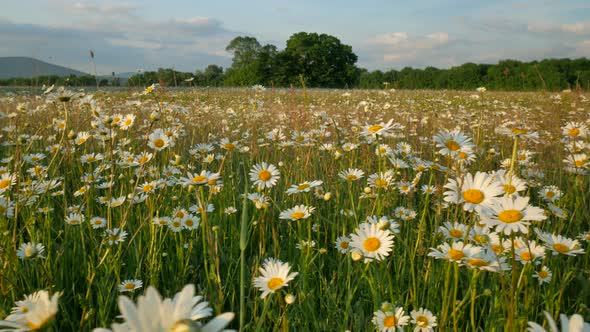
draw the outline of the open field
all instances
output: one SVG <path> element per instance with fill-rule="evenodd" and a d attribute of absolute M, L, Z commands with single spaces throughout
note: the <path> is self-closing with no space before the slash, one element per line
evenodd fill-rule
<path fill-rule="evenodd" d="M 126 332 L 136 321 L 152 321 L 166 331 L 197 331 L 187 318 L 207 322 L 224 311 L 236 313 L 228 328 L 250 331 L 396 331 L 523 331 L 531 321 L 547 326 L 544 310 L 557 320 L 560 313 L 590 318 L 590 257 L 587 250 L 590 239 L 590 95 L 575 93 L 531 93 L 366 90 L 220 90 L 212 89 L 175 91 L 155 88 L 140 92 L 118 91 L 83 93 L 56 89 L 42 95 L 0 96 L 1 141 L 0 156 L 0 303 L 0 325 L 54 331 L 88 331 L 98 327 L 110 328 L 122 309 L 129 326 L 114 328 Z M 158 303 L 153 293 L 143 299 L 153 305 L 132 317 L 122 294 L 134 302 L 152 286 L 169 299 L 189 283 L 210 307 L 189 312 L 198 300 L 177 297 L 171 304 L 183 304 L 184 314 Z M 59 305 L 48 303 L 40 311 L 38 298 L 22 299 L 40 289 L 59 296 Z"/>

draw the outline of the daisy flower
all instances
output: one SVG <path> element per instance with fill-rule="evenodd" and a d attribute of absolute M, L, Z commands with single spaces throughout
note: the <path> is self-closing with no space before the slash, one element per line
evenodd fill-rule
<path fill-rule="evenodd" d="M 529 205 L 529 197 L 520 197 L 506 197 L 496 198 L 492 203 L 488 209 L 480 211 L 481 222 L 489 227 L 494 227 L 498 233 L 502 232 L 507 235 L 517 232 L 528 233 L 528 227 L 531 221 L 541 221 L 547 219 L 543 209 Z"/>
<path fill-rule="evenodd" d="M 472 257 L 479 253 L 483 249 L 480 247 L 474 246 L 470 244 L 465 244 L 461 241 L 453 242 L 450 246 L 448 243 L 444 243 L 438 246 L 437 249 L 433 248 L 430 248 L 431 252 L 427 256 L 433 257 L 437 259 L 442 259 L 447 260 L 451 262 L 461 263 L 468 257 Z"/>
<path fill-rule="evenodd" d="M 83 221 L 84 223 L 84 216 L 77 212 L 71 212 L 67 217 L 66 215 L 65 222 L 68 223 L 70 225 L 80 225 Z"/>
<path fill-rule="evenodd" d="M 515 251 L 516 259 L 524 265 L 531 263 L 535 264 L 539 264 L 545 257 L 545 247 L 537 245 L 536 241 L 531 241 L 528 243 L 523 243 L 516 248 L 515 247 Z"/>
<path fill-rule="evenodd" d="M 270 188 L 276 185 L 277 182 L 280 177 L 280 173 L 276 166 L 262 162 L 261 164 L 257 164 L 253 166 L 249 173 L 251 182 L 257 186 L 261 189 Z"/>
<path fill-rule="evenodd" d="M 0 176 L 0 194 L 1 194 L 8 190 L 12 186 L 16 184 L 16 176 L 9 173 L 5 173 Z"/>
<path fill-rule="evenodd" d="M 183 227 L 183 219 L 179 218 L 174 218 L 169 221 L 168 226 L 170 229 L 171 230 L 176 233 L 181 231 Z"/>
<path fill-rule="evenodd" d="M 28 259 L 41 258 L 45 258 L 43 255 L 45 248 L 42 243 L 29 242 L 27 243 L 23 243 L 19 248 L 16 253 L 19 258 L 23 260 Z"/>
<path fill-rule="evenodd" d="M 218 316 L 204 325 L 196 321 L 212 315 L 212 310 L 207 302 L 203 301 L 203 297 L 194 295 L 196 288 L 192 285 L 187 285 L 172 298 L 163 298 L 156 289 L 150 286 L 144 295 L 139 296 L 136 304 L 126 296 L 119 296 L 118 303 L 123 323 L 116 323 L 112 325 L 113 331 L 138 332 L 185 331 L 190 331 L 194 330 L 206 332 L 220 332 L 232 321 L 234 313 L 225 313 Z M 109 329 L 94 329 L 94 332 L 109 332 Z"/>
<path fill-rule="evenodd" d="M 142 287 L 144 285 L 143 284 L 142 280 L 136 279 L 128 279 L 124 281 L 118 286 L 119 293 L 120 292 L 132 292 Z"/>
<path fill-rule="evenodd" d="M 367 180 L 369 186 L 375 188 L 381 188 L 385 189 L 393 184 L 393 180 L 394 176 L 392 171 L 385 171 L 387 172 L 382 172 L 371 174 Z"/>
<path fill-rule="evenodd" d="M 362 223 L 353 234 L 350 235 L 352 247 L 361 251 L 364 257 L 364 262 L 367 263 L 373 260 L 381 261 L 382 260 L 389 255 L 392 250 L 394 235 L 388 230 L 381 230 L 378 224 Z"/>
<path fill-rule="evenodd" d="M 95 229 L 106 227 L 107 221 L 105 218 L 101 217 L 94 217 L 90 219 L 90 224 L 94 230 Z"/>
<path fill-rule="evenodd" d="M 472 142 L 471 138 L 459 131 L 453 130 L 455 131 L 441 131 L 433 137 L 436 147 L 440 149 L 438 152 L 439 154 L 444 155 L 456 156 L 461 152 L 470 152 L 475 146 Z"/>
<path fill-rule="evenodd" d="M 384 136 L 391 132 L 393 129 L 397 128 L 398 124 L 394 124 L 392 119 L 387 122 L 388 123 L 383 122 L 373 125 L 368 125 L 364 126 L 362 133 L 363 136 L 374 138 L 378 135 Z"/>
<path fill-rule="evenodd" d="M 253 283 L 255 287 L 262 291 L 261 298 L 264 299 L 269 293 L 274 293 L 279 289 L 284 287 L 298 275 L 298 272 L 290 272 L 290 267 L 288 263 L 284 263 L 277 259 L 271 258 L 266 258 L 259 270 L 262 275 L 254 278 Z"/>
<path fill-rule="evenodd" d="M 581 315 L 577 314 L 572 315 L 569 319 L 565 314 L 560 314 L 561 330 L 558 328 L 556 323 L 548 312 L 544 311 L 547 320 L 550 327 L 550 331 L 555 332 L 560 332 L 558 331 L 567 332 L 590 332 L 590 324 L 584 321 L 583 317 Z M 527 331 L 532 332 L 548 332 L 542 326 L 534 322 L 528 322 L 529 327 L 528 327 Z"/>
<path fill-rule="evenodd" d="M 382 332 L 394 332 L 399 331 L 403 331 L 402 326 L 407 326 L 411 316 L 404 315 L 404 309 L 401 307 L 395 307 L 394 312 L 388 311 L 383 311 L 379 310 L 374 313 L 372 321 L 375 326 L 377 326 L 378 330 Z"/>
<path fill-rule="evenodd" d="M 135 120 L 136 116 L 132 114 L 128 114 L 120 121 L 119 126 L 122 130 L 128 130 L 133 124 Z"/>
<path fill-rule="evenodd" d="M 297 193 L 308 192 L 314 188 L 322 185 L 323 181 L 315 180 L 313 181 L 306 181 L 297 185 L 292 185 L 286 192 L 287 194 L 292 195 Z"/>
<path fill-rule="evenodd" d="M 112 228 L 114 229 L 107 229 L 105 232 L 104 237 L 108 239 L 108 244 L 111 245 L 117 244 L 123 242 L 126 238 L 128 234 L 127 232 L 121 229 L 117 228 Z"/>
<path fill-rule="evenodd" d="M 536 271 L 533 275 L 533 277 L 537 279 L 540 285 L 544 283 L 548 283 L 550 282 L 552 277 L 552 273 L 547 266 L 543 266 L 540 271 Z"/>
<path fill-rule="evenodd" d="M 361 179 L 364 175 L 365 174 L 363 170 L 350 168 L 346 171 L 342 171 L 337 175 L 341 178 L 348 181 L 355 181 Z"/>
<path fill-rule="evenodd" d="M 455 222 L 453 223 L 449 222 L 445 222 L 442 224 L 444 225 L 439 227 L 439 232 L 443 234 L 446 240 L 450 239 L 461 240 L 465 237 L 466 230 L 467 232 L 467 227 L 466 225 Z"/>
<path fill-rule="evenodd" d="M 582 138 L 587 136 L 588 130 L 587 126 L 583 123 L 579 122 L 569 122 L 563 127 L 562 128 L 562 132 L 563 136 L 568 137 L 566 138 L 573 139 Z"/>
<path fill-rule="evenodd" d="M 471 173 L 466 174 L 464 178 L 453 179 L 449 179 L 449 181 L 444 187 L 450 190 L 444 192 L 444 201 L 451 203 L 464 203 L 463 208 L 466 211 L 480 211 L 490 206 L 493 202 L 493 198 L 502 194 L 504 190 L 500 183 L 497 182 L 493 176 L 482 172 L 477 172 L 474 177 Z"/>
<path fill-rule="evenodd" d="M 335 246 L 338 251 L 343 254 L 349 253 L 351 240 L 349 237 L 345 236 L 340 236 L 342 237 L 338 237 L 335 242 Z"/>
<path fill-rule="evenodd" d="M 557 186 L 553 185 L 548 185 L 550 186 L 544 186 L 539 192 L 540 197 L 547 202 L 554 202 L 558 200 L 562 197 L 562 192 Z"/>
<path fill-rule="evenodd" d="M 0 322 L 0 327 L 6 327 L 20 331 L 39 330 L 49 322 L 56 314 L 58 310 L 58 301 L 61 294 L 57 292 L 50 297 L 47 291 L 42 290 L 26 296 L 24 300 L 16 302 L 16 306 L 12 308 L 12 313 Z"/>
<path fill-rule="evenodd" d="M 156 129 L 149 135 L 148 140 L 148 146 L 153 149 L 157 151 L 160 151 L 166 148 L 170 145 L 170 140 L 168 136 L 160 129 Z"/>
<path fill-rule="evenodd" d="M 309 207 L 305 205 L 298 205 L 294 207 L 281 212 L 279 218 L 282 219 L 286 219 L 294 221 L 301 219 L 305 219 L 311 216 L 311 213 L 316 209 L 313 207 Z"/>
<path fill-rule="evenodd" d="M 412 310 L 410 314 L 411 318 L 412 318 L 411 323 L 417 325 L 413 332 L 432 332 L 437 325 L 436 320 L 438 319 L 434 316 L 432 312 L 427 309 L 420 308 L 419 310 Z"/>
<path fill-rule="evenodd" d="M 549 234 L 537 231 L 537 233 L 543 242 L 547 249 L 552 251 L 553 255 L 562 254 L 570 256 L 574 256 L 578 254 L 583 254 L 586 252 L 581 247 L 578 241 L 564 237 L 560 235 Z"/>

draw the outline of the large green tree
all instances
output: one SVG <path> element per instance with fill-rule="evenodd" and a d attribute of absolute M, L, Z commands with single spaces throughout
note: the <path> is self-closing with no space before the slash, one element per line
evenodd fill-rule
<path fill-rule="evenodd" d="M 287 42 L 286 48 L 284 52 L 283 62 L 289 62 L 288 74 L 291 82 L 301 74 L 304 78 L 306 85 L 313 87 L 341 87 L 350 86 L 354 84 L 358 81 L 359 71 L 355 64 L 358 58 L 353 52 L 351 46 L 342 44 L 338 38 L 325 34 L 300 32 L 291 36 Z"/>

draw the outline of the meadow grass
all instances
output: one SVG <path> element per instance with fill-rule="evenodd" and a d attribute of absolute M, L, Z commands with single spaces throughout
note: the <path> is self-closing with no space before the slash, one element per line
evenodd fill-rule
<path fill-rule="evenodd" d="M 129 91 L 84 93 L 61 91 L 0 97 L 2 128 L 0 200 L 0 318 L 7 317 L 15 302 L 39 289 L 61 292 L 58 312 L 48 330 L 81 331 L 110 326 L 117 315 L 117 299 L 120 294 L 136 299 L 149 284 L 170 298 L 187 284 L 194 284 L 216 314 L 230 310 L 238 316 L 229 327 L 247 331 L 369 331 L 377 329 L 373 321 L 376 311 L 387 313 L 400 306 L 407 315 L 423 307 L 437 317 L 435 329 L 443 331 L 523 331 L 529 321 L 543 322 L 543 310 L 553 315 L 579 313 L 588 320 L 590 261 L 586 248 L 590 237 L 589 123 L 590 102 L 585 94 L 432 91 L 244 90 L 206 90 L 168 91 L 158 87 L 143 93 Z M 485 212 L 466 211 L 464 203 L 445 202 L 445 185 L 456 178 L 460 187 L 468 173 L 503 171 L 509 188 L 519 180 L 525 187 L 507 198 L 528 197 L 530 205 L 544 210 L 544 220 L 532 221 L 525 231 L 502 232 L 485 223 Z M 383 256 L 370 258 L 350 242 L 345 254 L 336 249 L 337 238 L 354 234 L 371 215 L 385 236 L 393 236 L 393 244 Z M 263 298 L 253 283 L 267 257 L 288 263 L 296 278 Z M 429 256 L 444 243 L 459 243 L 472 244 L 478 251 L 452 261 Z M 250 174 L 254 166 L 263 163 L 275 165 L 281 175 L 274 185 L 259 189 Z M 442 154 L 432 138 L 444 130 L 451 135 L 463 133 L 468 140 Z M 300 204 L 311 209 L 308 218 L 280 219 L 281 213 Z M 565 251 L 557 250 L 548 233 L 579 241 Z M 119 284 L 128 279 L 142 280 L 143 288 L 121 294 Z M 527 265 L 516 257 L 528 246 L 540 248 Z M 365 175 L 354 182 L 338 175 L 349 168 L 363 170 Z M 553 184 L 564 194 L 552 203 L 542 191 Z M 19 247 L 29 242 L 43 244 L 43 255 L 29 248 L 18 256 Z M 547 267 L 552 275 L 543 284 L 534 276 Z M 569 123 L 580 130 L 577 135 L 568 135 L 564 127 Z M 483 264 L 468 260 L 483 260 L 483 251 L 495 258 Z M 123 124 L 128 114 L 136 116 L 127 130 Z M 91 152 L 101 155 L 94 161 L 83 162 Z M 307 187 L 299 185 L 316 179 L 322 183 Z M 105 231 L 117 228 L 126 232 L 107 235 Z M 286 193 L 293 185 L 300 187 L 294 195 Z M 407 322 L 405 330 L 414 330 L 416 323 Z M 432 192 L 422 191 L 424 185 L 431 186 Z M 444 233 L 445 221 L 453 224 Z M 265 198 L 251 199 L 256 192 Z M 204 173 L 205 183 L 196 178 Z"/>

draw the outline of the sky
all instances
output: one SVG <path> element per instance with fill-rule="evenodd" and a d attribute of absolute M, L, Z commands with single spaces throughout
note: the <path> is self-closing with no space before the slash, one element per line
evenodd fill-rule
<path fill-rule="evenodd" d="M 114 72 L 136 72 L 140 70 L 154 70 L 160 67 L 193 72 L 210 64 L 230 67 L 232 54 L 225 51 L 225 47 L 237 36 L 253 36 L 262 44 L 274 44 L 281 50 L 290 36 L 301 31 L 331 34 L 352 48 L 358 56 L 358 66 L 372 70 L 402 69 L 407 66 L 423 68 L 429 66 L 447 68 L 468 62 L 495 63 L 502 59 L 532 60 L 566 57 L 590 57 L 590 0 L 528 0 L 518 1 L 496 0 L 363 0 L 251 0 L 247 1 L 231 0 L 145 0 L 139 1 L 93 0 L 81 1 L 59 0 L 9 0 L 0 6 L 0 56 L 25 56 L 91 73 L 90 50 L 94 50 L 98 74 Z"/>

